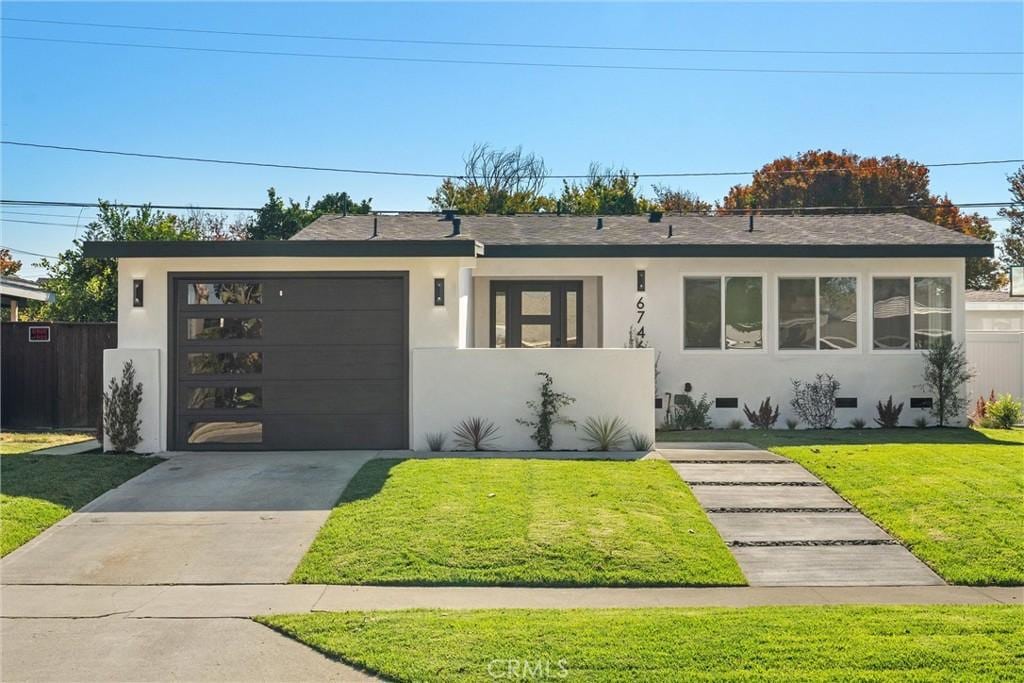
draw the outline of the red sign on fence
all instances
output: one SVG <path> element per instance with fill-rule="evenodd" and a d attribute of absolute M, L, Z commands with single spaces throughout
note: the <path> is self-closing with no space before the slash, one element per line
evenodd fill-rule
<path fill-rule="evenodd" d="M 30 342 L 45 342 L 47 343 L 51 341 L 50 328 L 49 326 L 30 326 L 28 329 Z"/>

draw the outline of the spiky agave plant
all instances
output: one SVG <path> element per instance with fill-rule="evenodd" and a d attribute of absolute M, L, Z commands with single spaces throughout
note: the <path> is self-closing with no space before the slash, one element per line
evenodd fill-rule
<path fill-rule="evenodd" d="M 470 450 L 479 451 L 492 450 L 499 435 L 499 429 L 492 421 L 481 417 L 471 417 L 463 420 L 453 428 L 456 445 Z"/>
<path fill-rule="evenodd" d="M 626 439 L 629 433 L 628 427 L 620 417 L 591 417 L 586 419 L 582 428 L 584 440 L 594 444 L 593 450 L 602 451 L 608 451 L 614 449 Z"/>

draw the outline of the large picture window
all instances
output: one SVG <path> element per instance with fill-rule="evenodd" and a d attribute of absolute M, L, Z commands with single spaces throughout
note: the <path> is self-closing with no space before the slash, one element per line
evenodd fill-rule
<path fill-rule="evenodd" d="M 754 276 L 722 276 L 716 277 L 684 277 L 683 313 L 684 317 L 683 344 L 686 350 L 716 350 L 759 349 L 763 347 L 763 289 L 762 278 Z"/>
<path fill-rule="evenodd" d="M 952 336 L 952 279 L 947 277 L 886 277 L 873 280 L 873 348 L 877 350 L 927 350 L 938 342 Z"/>
<path fill-rule="evenodd" d="M 856 277 L 830 276 L 826 277 L 780 278 L 778 291 L 779 301 L 779 350 L 829 350 L 856 349 L 858 344 L 857 281 Z"/>

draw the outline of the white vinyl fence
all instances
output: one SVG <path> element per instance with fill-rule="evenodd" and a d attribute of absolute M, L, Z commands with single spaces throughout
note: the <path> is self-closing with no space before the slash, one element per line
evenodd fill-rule
<path fill-rule="evenodd" d="M 968 331 L 966 337 L 967 341 L 966 348 L 968 360 L 975 374 L 969 385 L 970 398 L 972 402 L 980 395 L 987 396 L 993 389 L 997 395 L 1008 393 L 1019 399 L 1024 395 L 1024 331 L 1001 332 L 987 331 Z"/>

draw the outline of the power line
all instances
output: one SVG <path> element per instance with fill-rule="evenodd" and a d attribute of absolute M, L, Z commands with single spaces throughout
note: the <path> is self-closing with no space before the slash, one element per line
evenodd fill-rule
<path fill-rule="evenodd" d="M 82 226 L 75 224 L 50 222 L 46 221 L 27 220 L 23 220 L 0 218 L 0 222 L 5 223 L 32 224 L 39 225 L 56 226 L 77 228 Z"/>
<path fill-rule="evenodd" d="M 3 21 L 43 24 L 148 31 L 258 37 L 370 43 L 449 46 L 458 47 L 486 47 L 507 48 L 661 53 L 758 54 L 802 55 L 884 55 L 907 56 L 915 55 L 940 56 L 980 55 L 985 56 L 1024 54 L 1020 51 L 936 50 L 828 50 L 782 49 L 693 48 L 534 43 L 478 42 L 473 41 L 410 39 L 309 34 L 300 34 L 206 29 L 189 27 L 152 26 L 3 17 Z"/>
<path fill-rule="evenodd" d="M 323 53 L 182 46 L 174 45 L 78 40 L 10 35 L 4 34 L 0 38 L 11 40 L 157 50 L 167 50 L 184 52 L 313 58 L 358 61 L 378 61 L 394 63 L 412 63 L 569 69 L 582 70 L 604 70 L 705 73 L 738 73 L 816 75 L 961 76 L 1017 76 L 1024 75 L 1023 71 L 967 71 L 800 69 L 660 66 L 652 65 L 626 65 L 459 59 L 414 57 L 378 56 Z"/>
<path fill-rule="evenodd" d="M 795 214 L 810 211 L 854 212 L 940 208 L 954 207 L 964 209 L 1014 207 L 1014 202 L 985 202 L 892 204 L 880 205 L 850 206 L 759 207 L 730 209 L 720 208 L 712 208 L 709 213 L 700 215 L 733 214 L 745 215 L 750 212 Z M 216 206 L 156 204 L 109 202 L 110 206 L 130 208 L 146 208 L 168 210 L 250 211 L 258 211 L 260 208 Z M 64 201 L 1 199 L 0 205 L 9 206 L 58 206 L 83 208 L 100 208 L 100 203 Z M 370 214 L 439 214 L 440 211 L 407 210 L 395 209 L 372 209 Z M 544 215 L 558 217 L 556 213 L 550 212 Z M 675 215 L 675 212 L 664 212 L 668 215 Z"/>
<path fill-rule="evenodd" d="M 64 214 L 44 213 L 34 212 L 12 211 L 4 209 L 3 214 L 34 216 L 55 217 L 77 219 L 81 218 L 81 215 Z"/>
<path fill-rule="evenodd" d="M 6 249 L 11 252 L 21 254 L 35 256 L 45 258 L 52 258 L 54 259 L 59 258 L 58 256 L 43 254 L 35 252 L 23 250 L 18 249 L 10 247 L 0 245 L 0 249 Z"/>
<path fill-rule="evenodd" d="M 148 153 L 4 140 L 0 140 L 0 144 L 31 148 L 140 158 L 242 166 L 343 173 L 351 174 L 431 178 L 438 179 L 454 178 L 463 179 L 465 175 L 407 171 L 356 169 L 267 162 L 259 162 L 177 155 Z M 675 172 L 659 173 L 626 173 L 631 177 L 659 178 L 672 177 L 703 177 L 751 175 L 757 172 L 775 174 L 858 173 L 873 173 L 878 169 L 838 168 L 814 168 L 810 169 L 791 169 L 748 171 Z M 1001 159 L 934 163 L 917 165 L 927 168 L 954 167 L 1023 163 L 1024 159 Z M 572 174 L 566 175 L 546 174 L 537 177 L 544 180 L 575 179 L 590 179 L 590 174 Z"/>

